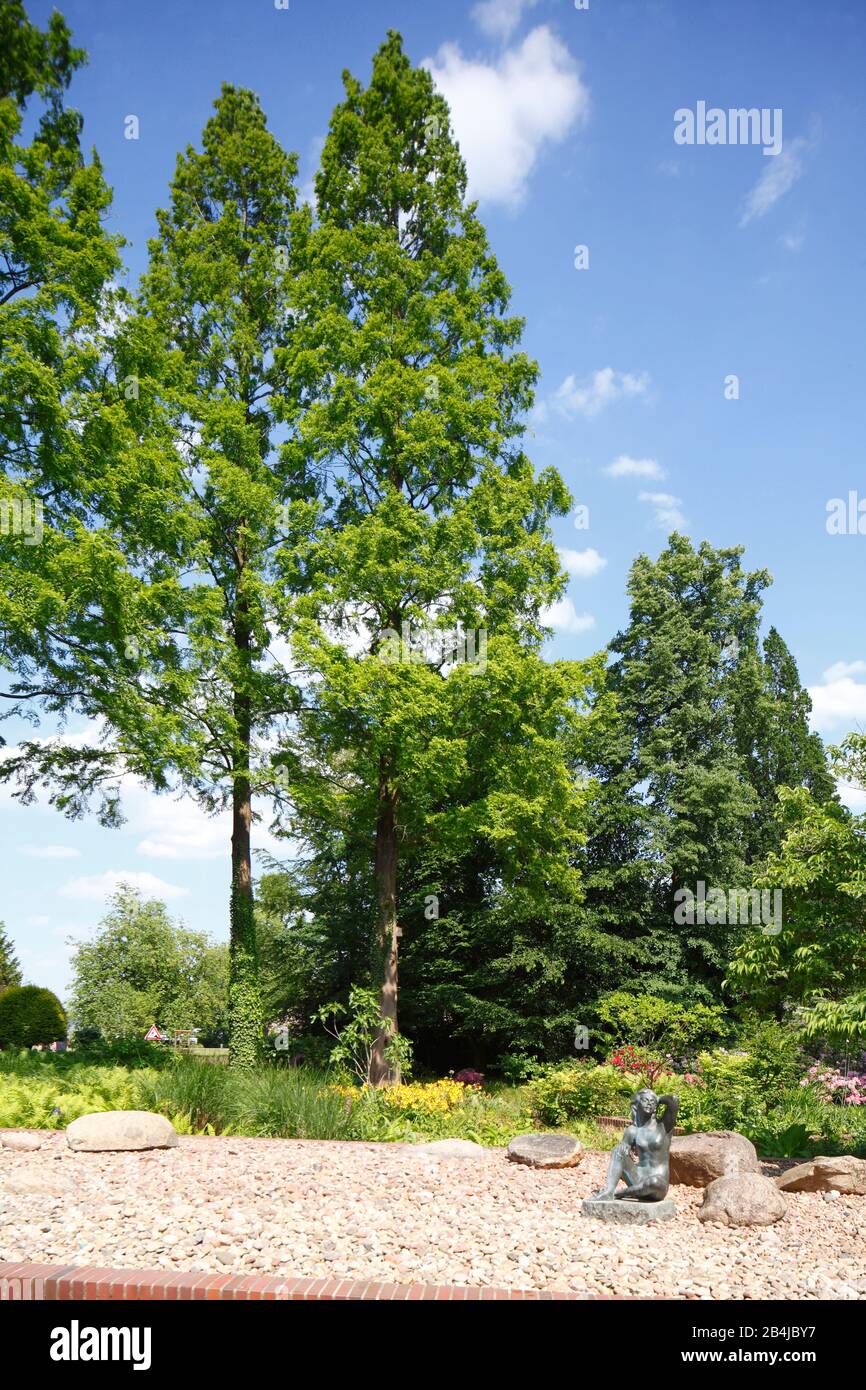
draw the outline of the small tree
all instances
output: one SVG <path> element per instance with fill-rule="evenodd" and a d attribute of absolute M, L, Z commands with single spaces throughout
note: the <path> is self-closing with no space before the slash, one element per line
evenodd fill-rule
<path fill-rule="evenodd" d="M 49 989 L 32 986 L 23 986 L 10 988 L 0 998 L 0 1047 L 12 1047 L 27 1048 L 38 1045 L 46 1045 L 66 1038 L 68 1024 L 66 1015 L 58 998 Z"/>
<path fill-rule="evenodd" d="M 14 952 L 13 944 L 7 934 L 4 923 L 0 922 L 0 994 L 12 987 L 22 985 L 22 976 L 19 962 Z"/>
<path fill-rule="evenodd" d="M 80 944 L 73 957 L 74 978 L 70 1004 L 79 1029 L 94 1029 L 107 1038 L 141 1036 L 154 1022 L 171 1030 L 198 1027 L 211 1032 L 225 1022 L 228 988 L 227 947 L 214 944 L 206 934 L 192 931 L 172 921 L 163 902 L 142 900 L 138 893 L 123 884 L 117 891 L 93 941 Z"/>

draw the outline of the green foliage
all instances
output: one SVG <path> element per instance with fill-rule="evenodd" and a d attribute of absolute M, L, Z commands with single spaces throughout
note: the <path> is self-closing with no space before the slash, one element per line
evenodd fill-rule
<path fill-rule="evenodd" d="M 153 1023 L 170 1030 L 198 1027 L 211 1032 L 225 1019 L 228 964 L 226 947 L 214 944 L 204 933 L 194 932 L 172 921 L 163 903 L 143 900 L 138 892 L 122 884 L 111 899 L 110 907 L 93 940 L 78 945 L 73 956 L 72 1012 L 79 1028 L 95 1030 L 108 1040 L 142 1038 Z"/>
<path fill-rule="evenodd" d="M 782 890 L 783 928 L 778 934 L 750 931 L 734 954 L 728 973 L 732 985 L 752 1007 L 761 1011 L 779 1011 L 786 1002 L 799 1006 L 809 1034 L 841 1042 L 866 1039 L 866 1010 L 863 1005 L 866 988 L 866 816 L 852 816 L 836 805 L 819 806 L 806 790 L 782 790 L 778 815 L 784 836 L 779 851 L 770 855 L 758 881 L 759 886 Z"/>
<path fill-rule="evenodd" d="M 315 523 L 298 545 L 298 564 L 309 581 L 295 608 L 294 654 L 305 674 L 299 743 L 282 754 L 296 807 L 296 831 L 310 844 L 319 878 L 336 862 L 359 864 L 365 883 L 351 908 L 369 971 L 395 971 L 396 886 L 401 883 L 400 915 L 406 907 L 404 860 L 464 857 L 486 850 L 503 868 L 503 887 L 574 884 L 570 855 L 580 834 L 585 793 L 574 781 L 564 753 L 584 680 L 568 667 L 547 669 L 537 653 L 544 634 L 540 613 L 565 587 L 549 525 L 568 505 L 568 492 L 553 469 L 537 476 L 520 443 L 538 369 L 519 349 L 521 322 L 507 312 L 510 292 L 466 191 L 466 175 L 445 104 L 426 69 L 413 67 L 393 32 L 375 55 L 368 87 L 345 73 L 345 98 L 333 112 L 316 183 L 316 214 L 301 208 L 292 227 L 294 330 L 280 361 L 295 392 L 294 435 L 285 452 L 317 478 Z M 480 630 L 474 661 L 454 663 L 438 644 Z M 389 975 L 380 1009 L 392 1024 L 396 982 Z"/>
<path fill-rule="evenodd" d="M 314 1139 L 343 1139 L 351 1137 L 349 1119 L 343 1097 L 328 1086 L 329 1076 L 309 1068 L 286 1069 L 262 1067 L 231 1085 L 229 1100 L 229 1114 L 233 1132 L 251 1135 Z"/>
<path fill-rule="evenodd" d="M 531 1084 L 532 1111 L 542 1125 L 563 1126 L 573 1121 L 591 1120 L 603 1115 L 628 1115 L 631 1097 L 638 1088 L 639 1079 L 612 1066 L 583 1061 L 550 1068 Z"/>
<path fill-rule="evenodd" d="M 692 1003 L 686 1006 L 651 994 L 640 995 L 620 990 L 604 994 L 595 1002 L 595 1012 L 608 1042 L 615 1045 L 630 1043 L 640 1050 L 649 1049 L 681 1058 L 698 1047 L 725 1036 L 731 1031 L 726 1012 L 721 1006 Z"/>
<path fill-rule="evenodd" d="M 28 1127 L 44 1129 L 62 1129 L 79 1116 L 97 1111 L 134 1108 L 137 1094 L 134 1078 L 126 1068 L 82 1063 L 67 1064 L 59 1063 L 59 1054 L 13 1053 L 0 1053 L 0 1127 Z"/>
<path fill-rule="evenodd" d="M 14 951 L 13 945 L 6 932 L 5 925 L 0 921 L 0 994 L 12 986 L 20 986 L 22 982 L 22 976 L 20 966 Z"/>
<path fill-rule="evenodd" d="M 67 1019 L 61 1003 L 50 990 L 33 986 L 14 986 L 0 995 L 0 1048 L 27 1048 L 37 1045 L 45 1045 L 66 1039 Z"/>
<path fill-rule="evenodd" d="M 396 1072 L 406 1079 L 411 1072 L 412 1050 L 410 1041 L 393 1033 L 387 1020 L 382 1018 L 378 993 L 354 984 L 350 989 L 348 1006 L 336 1001 L 321 1007 L 314 1017 L 336 1041 L 330 1051 L 330 1062 L 333 1067 L 344 1070 L 365 1086 L 371 1081 L 375 1043 L 383 1027 L 387 1032 L 386 1057 Z"/>
<path fill-rule="evenodd" d="M 285 792 L 272 765 L 272 741 L 296 704 L 290 675 L 268 652 L 273 639 L 285 636 L 297 534 L 309 530 L 306 480 L 294 476 L 278 443 L 286 416 L 276 350 L 285 344 L 289 321 L 284 281 L 296 162 L 273 138 L 254 94 L 226 86 L 203 133 L 201 150 L 189 148 L 178 158 L 169 206 L 157 214 L 158 231 L 139 293 L 105 321 L 107 331 L 91 351 L 100 386 L 87 397 L 84 428 L 72 436 L 75 455 L 63 455 L 63 480 L 43 544 L 27 552 L 39 575 L 40 616 L 18 615 L 9 648 L 20 670 L 20 698 L 42 708 L 85 715 L 106 731 L 105 740 L 84 748 L 41 738 L 21 745 L 2 770 L 20 780 L 26 800 L 43 784 L 62 811 L 80 816 L 95 799 L 103 823 L 118 823 L 121 777 L 137 774 L 158 791 L 185 791 L 209 812 L 231 805 L 233 825 L 229 1014 L 233 1062 L 253 1066 L 262 1042 L 249 838 L 254 796 Z"/>
<path fill-rule="evenodd" d="M 217 1132 L 222 1132 L 227 1124 L 230 1071 L 223 1066 L 175 1055 L 171 1064 L 160 1070 L 136 1075 L 137 1102 L 140 1107 L 161 1113 L 172 1119 L 177 1115 L 185 1117 L 191 1132 L 201 1132 L 209 1125 Z"/>
<path fill-rule="evenodd" d="M 759 636 L 762 595 L 770 581 L 766 571 L 746 572 L 741 565 L 742 547 L 716 549 L 674 533 L 657 561 L 639 555 L 629 575 L 629 625 L 611 642 L 610 690 L 617 702 L 621 723 L 604 730 L 589 765 L 600 781 L 584 863 L 587 923 L 597 943 L 592 972 L 601 990 L 633 986 L 680 1002 L 717 1000 L 724 968 L 740 934 L 724 924 L 677 924 L 674 915 L 677 891 L 701 881 L 725 889 L 751 886 L 755 864 L 781 839 L 774 815 L 776 790 L 785 785 L 810 788 L 821 803 L 836 797 L 820 740 L 808 731 L 809 702 L 791 654 L 772 628 L 762 647 Z"/>
<path fill-rule="evenodd" d="M 131 1070 L 157 1070 L 173 1065 L 177 1055 L 173 1049 L 163 1044 L 147 1042 L 140 1038 L 120 1038 L 108 1041 L 91 1031 L 83 1033 L 76 1030 L 72 1040 L 74 1051 L 59 1055 L 69 1059 L 76 1065 L 83 1063 L 89 1066 L 121 1066 Z"/>

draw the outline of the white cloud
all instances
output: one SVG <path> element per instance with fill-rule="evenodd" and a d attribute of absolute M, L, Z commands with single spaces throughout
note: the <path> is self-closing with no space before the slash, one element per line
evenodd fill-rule
<path fill-rule="evenodd" d="M 578 383 L 573 374 L 568 375 L 555 393 L 554 399 L 561 410 L 568 415 L 581 414 L 588 418 L 593 418 L 612 403 L 628 398 L 646 399 L 650 383 L 649 375 L 645 373 L 620 373 L 609 367 L 604 367 Z"/>
<path fill-rule="evenodd" d="M 564 568 L 574 577 L 581 578 L 591 578 L 598 574 L 607 564 L 607 559 L 592 547 L 580 551 L 565 547 L 559 549 L 559 556 Z"/>
<path fill-rule="evenodd" d="M 866 791 L 862 788 L 843 781 L 837 780 L 837 788 L 840 798 L 844 805 L 855 814 L 861 814 L 866 813 Z"/>
<path fill-rule="evenodd" d="M 667 530 L 684 528 L 688 522 L 680 509 L 682 499 L 669 493 L 644 491 L 639 494 L 639 500 L 652 504 L 656 524 Z"/>
<path fill-rule="evenodd" d="M 535 7 L 540 0 L 480 0 L 471 11 L 473 20 L 488 37 L 505 42 L 509 39 L 521 20 L 524 11 Z"/>
<path fill-rule="evenodd" d="M 799 137 L 784 146 L 780 153 L 767 161 L 767 166 L 755 185 L 747 196 L 739 224 L 741 228 L 754 220 L 764 217 L 801 177 L 805 168 L 804 155 L 812 146 L 812 141 L 804 137 Z"/>
<path fill-rule="evenodd" d="M 28 857 L 46 859 L 71 859 L 80 857 L 80 850 L 71 847 L 56 845 L 39 846 L 35 845 L 27 845 L 23 847 L 23 851 Z"/>
<path fill-rule="evenodd" d="M 795 228 L 783 234 L 779 237 L 779 243 L 783 248 L 792 253 L 797 253 L 802 249 L 805 243 L 805 231 L 801 228 Z"/>
<path fill-rule="evenodd" d="M 621 455 L 604 469 L 604 473 L 611 477 L 642 477 L 661 481 L 665 476 L 665 470 L 653 459 L 636 459 L 626 455 Z"/>
<path fill-rule="evenodd" d="M 60 888 L 59 893 L 63 898 L 90 901 L 104 901 L 123 883 L 137 889 L 146 896 L 162 899 L 171 899 L 188 895 L 189 889 L 169 883 L 147 872 L 108 870 L 101 874 L 86 876 L 71 880 Z"/>
<path fill-rule="evenodd" d="M 809 688 L 813 706 L 812 721 L 818 731 L 839 735 L 866 723 L 866 681 L 858 681 L 852 678 L 866 673 L 866 661 L 858 660 L 851 662 L 836 662 L 824 671 L 821 683 Z"/>
<path fill-rule="evenodd" d="M 425 60 L 437 87 L 450 104 L 454 132 L 466 163 L 471 197 L 516 208 L 526 196 L 528 181 L 545 143 L 561 141 L 572 127 L 587 120 L 590 97 L 568 48 L 544 25 L 532 30 L 518 47 L 505 51 L 493 64 L 465 58 L 458 44 L 443 44 L 435 58 Z"/>
<path fill-rule="evenodd" d="M 228 812 L 209 817 L 190 799 L 169 799 L 154 794 L 140 786 L 127 792 L 126 803 L 132 823 L 145 836 L 137 845 L 138 852 L 146 857 L 181 861 L 225 858 L 227 854 L 231 827 Z"/>
<path fill-rule="evenodd" d="M 577 613 L 571 600 L 566 597 L 559 600 L 543 610 L 541 616 L 543 623 L 565 633 L 576 635 L 586 632 L 593 628 L 595 624 L 595 618 L 589 613 Z"/>

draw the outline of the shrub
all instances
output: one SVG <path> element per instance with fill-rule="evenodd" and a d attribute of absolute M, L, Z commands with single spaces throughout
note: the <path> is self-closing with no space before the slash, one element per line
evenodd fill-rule
<path fill-rule="evenodd" d="M 221 1132 L 229 1122 L 227 1116 L 230 1107 L 227 1094 L 231 1075 L 226 1068 L 185 1057 L 176 1055 L 170 1058 L 172 1064 L 159 1071 L 141 1073 L 137 1079 L 138 1102 L 140 1107 L 161 1113 L 173 1120 L 175 1116 L 183 1116 L 188 1120 L 191 1131 L 202 1130 L 209 1126 L 216 1132 Z"/>
<path fill-rule="evenodd" d="M 495 1069 L 509 1085 L 518 1085 L 529 1080 L 546 1069 L 545 1064 L 539 1061 L 537 1057 L 523 1050 L 516 1050 L 501 1055 L 496 1062 Z"/>
<path fill-rule="evenodd" d="M 342 1096 L 329 1086 L 326 1074 L 307 1067 L 294 1068 L 262 1067 L 255 1071 L 243 1074 L 229 1073 L 228 1118 L 234 1133 L 252 1136 L 310 1139 L 345 1139 L 351 1137 L 349 1110 Z"/>
<path fill-rule="evenodd" d="M 106 1041 L 98 1034 L 94 1035 L 89 1031 L 84 1037 L 77 1032 L 74 1037 L 74 1055 L 89 1064 L 121 1065 L 131 1069 L 146 1068 L 156 1070 L 171 1066 L 176 1060 L 177 1055 L 166 1045 L 131 1038 Z"/>
<path fill-rule="evenodd" d="M 0 1047 L 28 1048 L 37 1045 L 46 1045 L 65 1038 L 67 1031 L 67 1019 L 59 1000 L 50 990 L 33 986 L 21 986 L 6 990 L 0 998 Z"/>
<path fill-rule="evenodd" d="M 607 1039 L 616 1046 L 631 1044 L 646 1053 L 660 1051 L 680 1057 L 690 1054 L 696 1047 L 704 1047 L 728 1035 L 731 1029 L 722 1006 L 697 1003 L 685 1005 L 654 995 L 639 995 L 623 991 L 613 991 L 600 997 L 596 1002 L 595 1011 Z"/>
<path fill-rule="evenodd" d="M 531 1087 L 531 1101 L 533 1114 L 538 1121 L 544 1124 L 559 1126 L 575 1120 L 590 1120 L 604 1114 L 627 1115 L 631 1097 L 640 1086 L 640 1078 L 609 1065 L 597 1065 L 586 1060 L 548 1069 Z"/>

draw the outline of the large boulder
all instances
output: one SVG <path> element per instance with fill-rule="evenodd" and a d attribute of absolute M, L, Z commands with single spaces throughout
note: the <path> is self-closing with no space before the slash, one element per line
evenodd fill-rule
<path fill-rule="evenodd" d="M 130 1151 L 172 1147 L 178 1144 L 177 1133 L 168 1119 L 151 1111 L 126 1111 L 98 1112 L 82 1116 L 71 1123 L 66 1130 L 67 1145 L 77 1152 Z"/>
<path fill-rule="evenodd" d="M 532 1133 L 515 1136 L 507 1146 L 507 1157 L 512 1161 L 539 1169 L 556 1169 L 576 1166 L 580 1163 L 584 1149 L 579 1141 L 571 1136 L 545 1133 Z"/>
<path fill-rule="evenodd" d="M 785 1198 L 773 1180 L 759 1173 L 742 1173 L 716 1179 L 706 1188 L 703 1203 L 697 1213 L 699 1221 L 734 1227 L 746 1227 L 771 1225 L 784 1217 L 787 1209 Z"/>
<path fill-rule="evenodd" d="M 706 1187 L 717 1179 L 744 1173 L 760 1173 L 755 1146 L 743 1135 L 729 1130 L 691 1134 L 672 1138 L 670 1149 L 670 1183 L 698 1187 Z"/>
<path fill-rule="evenodd" d="M 862 1196 L 866 1195 L 866 1160 L 847 1155 L 839 1156 L 817 1156 L 812 1160 L 789 1170 L 776 1179 L 778 1187 L 784 1192 L 832 1192 Z"/>

